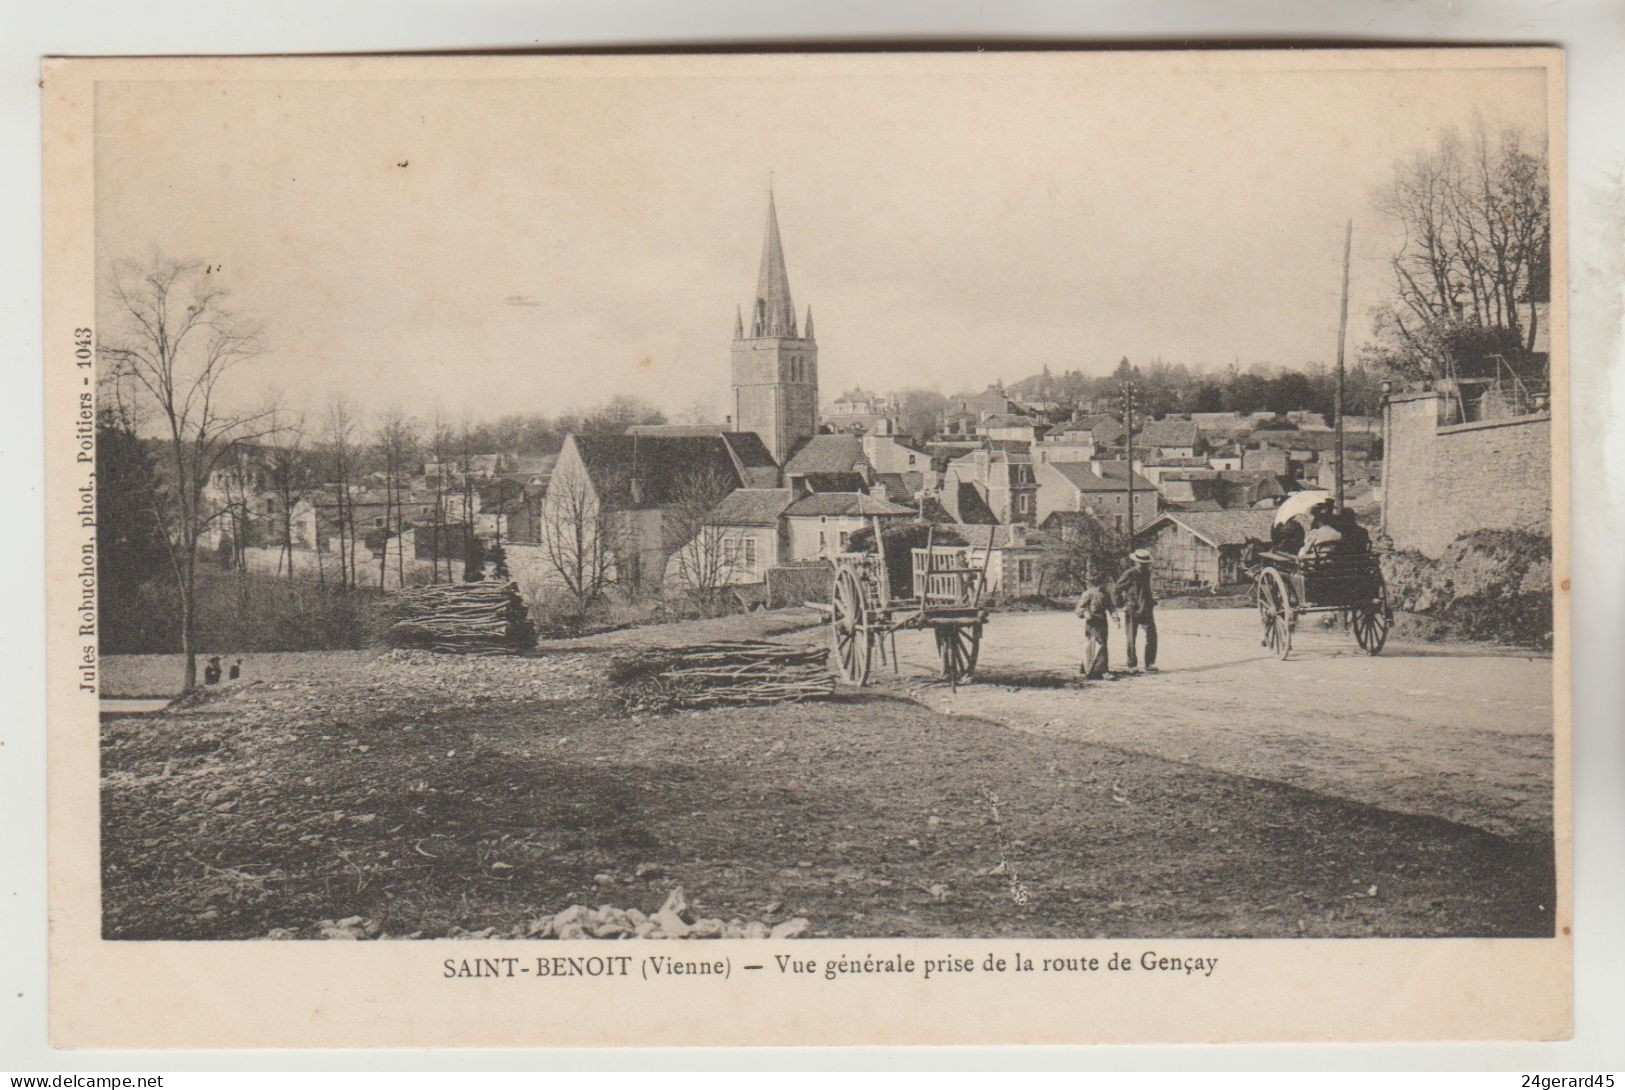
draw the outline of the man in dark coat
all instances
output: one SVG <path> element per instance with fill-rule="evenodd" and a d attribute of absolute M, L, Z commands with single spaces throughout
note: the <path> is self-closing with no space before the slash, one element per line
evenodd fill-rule
<path fill-rule="evenodd" d="M 1137 641 L 1138 634 L 1142 629 L 1145 634 L 1145 667 L 1148 672 L 1155 672 L 1158 643 L 1154 611 L 1155 599 L 1151 584 L 1152 556 L 1146 549 L 1137 549 L 1130 555 L 1131 567 L 1119 577 L 1113 589 L 1114 598 L 1120 605 L 1124 621 L 1126 637 L 1126 663 L 1130 671 L 1138 670 Z"/>

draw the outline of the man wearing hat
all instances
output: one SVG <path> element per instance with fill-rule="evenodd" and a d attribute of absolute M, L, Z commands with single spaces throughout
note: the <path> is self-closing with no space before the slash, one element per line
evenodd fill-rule
<path fill-rule="evenodd" d="M 1330 500 L 1325 500 L 1310 509 L 1311 525 L 1299 553 L 1300 557 L 1317 557 L 1330 555 L 1340 550 L 1342 536 L 1335 523 L 1335 504 Z"/>
<path fill-rule="evenodd" d="M 1141 629 L 1145 634 L 1145 667 L 1148 672 L 1156 672 L 1157 636 L 1154 612 L 1155 599 L 1151 584 L 1152 557 L 1148 550 L 1141 548 L 1130 553 L 1131 566 L 1119 578 L 1114 587 L 1115 600 L 1120 603 L 1125 626 L 1126 640 L 1126 663 L 1130 671 L 1138 670 L 1137 635 Z"/>

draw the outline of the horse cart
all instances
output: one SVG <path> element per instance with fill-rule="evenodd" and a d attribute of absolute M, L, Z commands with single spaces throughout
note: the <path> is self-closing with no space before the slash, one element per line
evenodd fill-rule
<path fill-rule="evenodd" d="M 1261 621 L 1261 642 L 1283 660 L 1289 655 L 1298 619 L 1306 614 L 1333 613 L 1340 616 L 1345 630 L 1352 630 L 1357 645 L 1369 655 L 1381 653 L 1394 617 L 1377 556 L 1370 552 L 1319 557 L 1305 557 L 1264 549 L 1255 554 L 1255 598 Z"/>
<path fill-rule="evenodd" d="M 1382 652 L 1394 618 L 1378 556 L 1366 546 L 1355 551 L 1306 556 L 1261 542 L 1251 543 L 1243 559 L 1243 567 L 1253 577 L 1255 602 L 1260 616 L 1262 644 L 1284 660 L 1290 653 L 1298 619 L 1307 614 L 1336 614 L 1346 632 L 1351 630 L 1358 646 L 1370 656 Z M 1277 510 L 1274 522 L 1278 530 L 1290 521 L 1310 512 L 1330 498 L 1323 492 L 1298 492 L 1289 497 Z"/>
<path fill-rule="evenodd" d="M 889 658 L 897 671 L 896 633 L 902 630 L 930 628 L 933 632 L 943 680 L 956 687 L 970 678 L 975 669 L 988 610 L 981 603 L 986 583 L 988 552 L 979 568 L 971 564 L 967 547 L 933 545 L 912 549 L 912 597 L 896 597 L 893 593 L 879 524 L 875 526 L 876 553 L 842 555 L 837 562 L 830 609 L 830 630 L 833 665 L 840 680 L 860 687 L 866 684 L 876 659 L 883 663 Z"/>

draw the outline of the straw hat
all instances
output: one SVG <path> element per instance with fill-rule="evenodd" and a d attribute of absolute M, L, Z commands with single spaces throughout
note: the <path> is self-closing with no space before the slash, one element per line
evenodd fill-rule
<path fill-rule="evenodd" d="M 1148 550 L 1141 548 L 1133 551 L 1130 555 L 1130 559 L 1139 564 L 1150 564 L 1154 558 Z"/>

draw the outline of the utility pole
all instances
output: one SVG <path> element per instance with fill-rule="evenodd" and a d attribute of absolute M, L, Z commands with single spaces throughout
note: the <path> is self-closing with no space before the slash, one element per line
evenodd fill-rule
<path fill-rule="evenodd" d="M 1125 433 L 1125 446 L 1127 469 L 1127 535 L 1129 548 L 1132 552 L 1133 543 L 1135 503 L 1134 472 L 1133 462 L 1134 450 L 1133 438 L 1134 432 L 1133 423 L 1135 385 L 1131 382 L 1125 382 L 1122 386 L 1122 399 Z"/>
<path fill-rule="evenodd" d="M 1343 410 L 1345 371 L 1345 345 L 1348 311 L 1350 258 L 1352 235 L 1352 218 L 1346 224 L 1343 260 L 1340 316 L 1336 362 L 1334 396 L 1335 469 L 1336 476 L 1334 496 L 1337 509 L 1340 514 L 1344 506 L 1344 433 Z"/>

